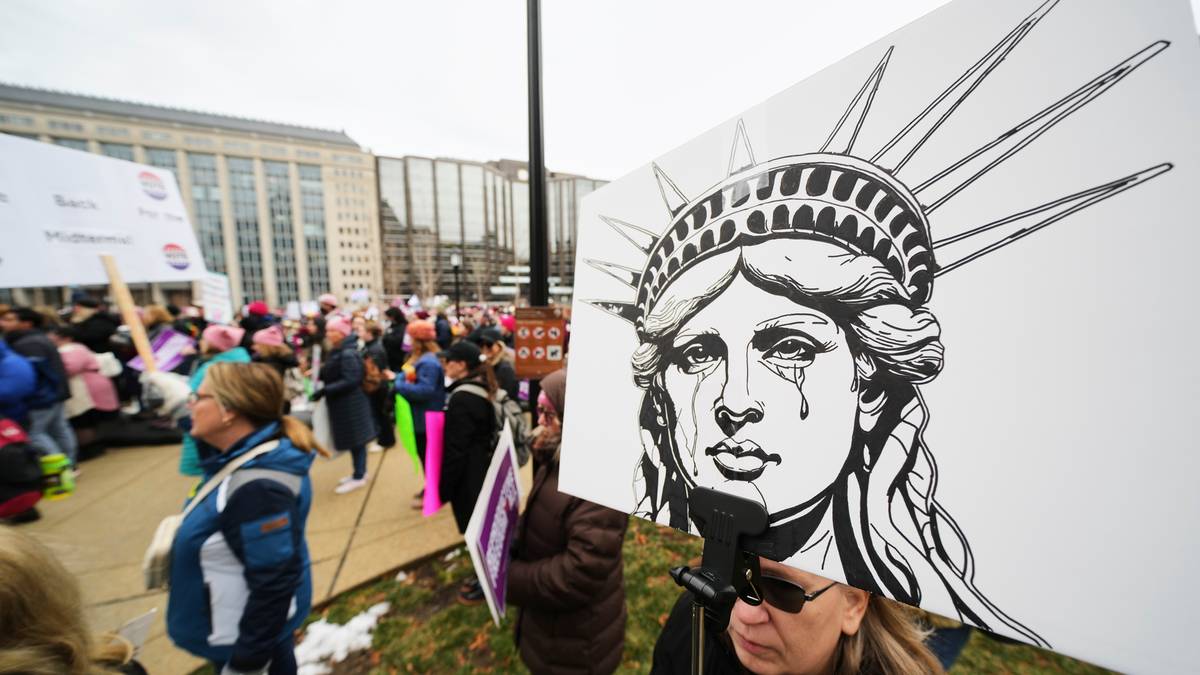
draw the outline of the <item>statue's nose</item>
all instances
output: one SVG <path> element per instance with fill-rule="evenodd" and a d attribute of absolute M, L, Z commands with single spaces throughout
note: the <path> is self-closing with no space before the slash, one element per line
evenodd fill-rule
<path fill-rule="evenodd" d="M 752 406 L 738 413 L 721 404 L 715 411 L 716 421 L 723 434 L 728 437 L 733 437 L 745 424 L 761 422 L 763 418 L 762 410 Z"/>

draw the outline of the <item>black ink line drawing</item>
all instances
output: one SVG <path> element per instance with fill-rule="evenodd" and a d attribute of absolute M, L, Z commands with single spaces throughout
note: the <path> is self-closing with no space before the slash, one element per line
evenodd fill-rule
<path fill-rule="evenodd" d="M 818 151 L 757 162 L 739 119 L 725 178 L 697 198 L 688 198 L 657 164 L 651 166 L 671 220 L 663 234 L 606 215 L 600 218 L 644 257 L 640 268 L 591 259 L 585 262 L 634 290 L 633 301 L 594 300 L 589 303 L 634 325 L 639 345 L 632 358 L 635 384 L 644 392 L 638 420 L 644 452 L 635 471 L 635 514 L 695 532 L 686 504 L 690 488 L 701 484 L 764 501 L 773 525 L 755 548 L 761 555 L 843 575 L 850 584 L 915 605 L 955 607 L 963 621 L 1049 647 L 1044 638 L 1003 612 L 974 586 L 974 557 L 963 532 L 935 497 L 938 467 L 923 438 L 929 415 L 918 387 L 935 379 L 944 364 L 939 323 L 928 308 L 934 279 L 1172 169 L 1166 162 L 934 241 L 927 216 L 1168 47 L 1168 41 L 1154 43 L 925 180 L 902 182 L 898 174 L 965 100 L 1059 1 L 1045 1 L 875 153 L 856 153 L 855 146 L 894 51 L 888 48 Z M 1006 226 L 1012 232 L 946 263 L 935 259 L 935 251 Z"/>

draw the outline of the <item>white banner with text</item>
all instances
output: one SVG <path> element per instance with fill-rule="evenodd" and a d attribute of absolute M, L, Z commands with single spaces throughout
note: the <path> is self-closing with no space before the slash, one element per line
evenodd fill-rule
<path fill-rule="evenodd" d="M 126 282 L 192 281 L 206 275 L 203 259 L 172 171 L 65 148 L 56 145 L 0 134 L 0 288 L 101 284 L 108 283 L 99 256 L 113 254 Z"/>

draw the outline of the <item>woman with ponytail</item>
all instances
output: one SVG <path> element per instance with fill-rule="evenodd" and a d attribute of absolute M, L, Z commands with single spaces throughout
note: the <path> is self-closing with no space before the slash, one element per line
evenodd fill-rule
<path fill-rule="evenodd" d="M 277 371 L 267 364 L 216 363 L 209 367 L 200 386 L 188 401 L 205 481 L 220 480 L 218 488 L 205 492 L 180 525 L 173 543 L 167 621 L 168 633 L 176 645 L 213 663 L 215 673 L 296 673 L 292 634 L 310 612 L 312 591 L 310 564 L 304 527 L 312 500 L 309 470 L 315 453 L 327 454 L 304 424 L 283 414 L 284 385 Z M 235 469 L 221 471 L 233 462 Z"/>

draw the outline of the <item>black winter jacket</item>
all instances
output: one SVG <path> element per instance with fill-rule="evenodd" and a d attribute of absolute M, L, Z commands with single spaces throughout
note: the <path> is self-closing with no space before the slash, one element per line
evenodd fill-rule
<path fill-rule="evenodd" d="M 464 378 L 451 384 L 448 390 L 445 413 L 442 472 L 439 483 L 440 496 L 451 503 L 459 533 L 464 533 L 481 490 L 493 450 L 492 437 L 495 427 L 495 412 L 491 401 L 469 392 L 457 391 L 468 382 L 486 388 L 486 384 L 477 379 Z"/>

